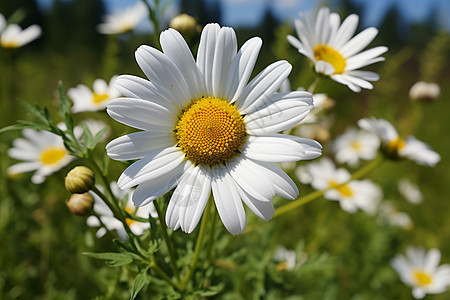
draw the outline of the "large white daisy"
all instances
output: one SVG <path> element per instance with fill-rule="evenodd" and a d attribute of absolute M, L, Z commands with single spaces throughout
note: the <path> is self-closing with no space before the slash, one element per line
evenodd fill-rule
<path fill-rule="evenodd" d="M 419 299 L 423 298 L 427 294 L 437 294 L 445 292 L 450 284 L 450 265 L 444 265 L 438 266 L 442 255 L 438 249 L 432 249 L 427 252 L 422 248 L 407 247 L 406 252 L 406 257 L 402 255 L 398 255 L 392 260 L 391 265 L 398 273 L 402 281 L 407 285 L 413 287 L 412 294 L 414 298 Z"/>
<path fill-rule="evenodd" d="M 89 89 L 86 85 L 82 84 L 77 85 L 75 88 L 69 88 L 67 93 L 73 102 L 73 106 L 71 110 L 74 113 L 89 111 L 96 111 L 105 109 L 109 100 L 120 96 L 120 94 L 114 86 L 114 83 L 118 76 L 113 76 L 108 84 L 104 79 L 96 79 L 93 83 L 93 90 Z"/>
<path fill-rule="evenodd" d="M 295 26 L 299 39 L 289 34 L 287 40 L 302 54 L 308 57 L 314 64 L 316 72 L 324 74 L 328 76 L 335 81 L 348 86 L 353 91 L 360 92 L 361 88 L 372 89 L 373 85 L 368 81 L 377 81 L 379 77 L 378 73 L 357 70 L 363 67 L 385 59 L 379 56 L 386 52 L 389 48 L 382 46 L 377 47 L 361 52 L 375 37 L 379 31 L 376 28 L 372 27 L 366 29 L 352 38 L 356 30 L 359 19 L 358 15 L 353 14 L 349 16 L 341 23 L 340 16 L 336 13 L 331 13 L 328 7 L 319 8 L 315 24 L 311 15 L 300 13 L 300 19 L 295 19 Z"/>
<path fill-rule="evenodd" d="M 42 32 L 41 28 L 37 25 L 32 25 L 25 29 L 22 29 L 19 25 L 15 24 L 9 24 L 8 26 L 5 17 L 0 13 L 0 43 L 1 47 L 6 48 L 17 48 L 29 43 L 34 40 L 40 36 Z"/>
<path fill-rule="evenodd" d="M 386 120 L 382 119 L 378 119 L 371 117 L 373 118 L 365 118 L 358 121 L 358 125 L 363 129 L 378 135 L 381 141 L 384 152 L 390 157 L 397 158 L 397 157 L 410 159 L 421 165 L 432 166 L 436 165 L 440 160 L 440 155 L 431 149 L 429 145 L 417 139 L 413 136 L 409 136 L 406 140 L 400 137 L 394 126 Z"/>
<path fill-rule="evenodd" d="M 39 131 L 31 129 L 25 129 L 21 132 L 25 138 L 18 138 L 13 141 L 13 147 L 8 150 L 8 155 L 13 158 L 25 161 L 11 166 L 8 169 L 8 174 L 13 175 L 31 171 L 36 171 L 33 175 L 31 179 L 34 184 L 39 184 L 45 181 L 45 177 L 59 170 L 75 158 L 69 154 L 64 145 L 61 137 L 48 131 Z"/>
<path fill-rule="evenodd" d="M 274 208 L 271 199 L 276 194 L 289 199 L 295 199 L 299 193 L 296 185 L 276 163 L 318 157 L 321 153 L 321 146 L 316 141 L 277 133 L 295 125 L 303 119 L 313 107 L 311 94 L 306 92 L 274 93 L 290 72 L 291 66 L 285 61 L 278 61 L 270 65 L 248 83 L 262 43 L 260 38 L 252 38 L 238 51 L 234 29 L 209 23 L 202 32 L 196 62 L 183 38 L 176 30 L 170 29 L 162 32 L 160 39 L 163 52 L 148 46 L 140 46 L 136 52 L 136 60 L 149 80 L 127 75 L 118 77 L 116 85 L 126 98 L 113 99 L 108 103 L 107 111 L 110 116 L 118 121 L 143 131 L 120 137 L 107 144 L 107 152 L 112 159 L 123 160 L 140 159 L 124 171 L 117 182 L 122 189 L 138 185 L 132 199 L 137 206 L 145 205 L 176 187 L 168 205 L 166 220 L 168 227 L 191 233 L 197 225 L 212 191 L 217 210 L 226 228 L 233 234 L 243 233 L 246 225 L 246 216 L 242 200 L 260 218 L 267 220 L 273 216 Z"/>

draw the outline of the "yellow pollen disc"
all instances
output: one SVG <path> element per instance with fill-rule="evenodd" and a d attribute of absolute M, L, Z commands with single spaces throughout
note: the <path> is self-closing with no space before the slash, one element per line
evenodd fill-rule
<path fill-rule="evenodd" d="M 239 113 L 235 106 L 224 100 L 208 97 L 204 97 L 193 102 L 182 114 L 176 126 L 176 136 L 178 141 L 178 145 L 189 159 L 197 164 L 204 164 L 213 165 L 227 160 L 236 154 L 243 143 L 246 135 L 245 125 L 242 117 Z"/>
<path fill-rule="evenodd" d="M 93 98 L 93 100 L 92 101 L 97 104 L 100 103 L 109 98 L 109 95 L 105 93 L 106 94 L 100 94 L 94 93 Z"/>
<path fill-rule="evenodd" d="M 327 45 L 321 44 L 322 45 L 317 45 L 313 50 L 315 58 L 317 61 L 321 60 L 326 62 L 330 64 L 334 67 L 335 71 L 334 74 L 342 74 L 344 71 L 346 65 L 346 61 L 345 59 L 341 54 L 331 47 Z"/>
<path fill-rule="evenodd" d="M 126 212 L 130 214 L 134 214 L 135 213 L 135 209 L 131 207 L 127 206 L 126 205 L 125 210 Z M 130 225 L 137 222 L 137 221 L 134 220 L 130 218 L 126 218 L 125 220 L 127 225 L 130 227 Z"/>
<path fill-rule="evenodd" d="M 414 270 L 413 272 L 413 276 L 417 283 L 422 286 L 427 285 L 429 285 L 432 281 L 432 277 L 426 272 L 422 270 Z"/>
<path fill-rule="evenodd" d="M 354 151 L 358 151 L 361 149 L 361 145 L 359 142 L 355 141 L 352 141 L 350 145 L 352 149 L 356 150 Z"/>
<path fill-rule="evenodd" d="M 58 162 L 65 157 L 67 153 L 65 149 L 66 148 L 53 147 L 49 147 L 41 152 L 40 157 L 40 161 L 45 165 L 50 165 L 54 164 Z"/>
<path fill-rule="evenodd" d="M 2 47 L 5 48 L 16 48 L 20 47 L 19 43 L 18 43 L 14 41 L 2 41 L 1 44 Z"/>
<path fill-rule="evenodd" d="M 403 149 L 406 145 L 406 141 L 401 138 L 402 137 L 397 137 L 397 139 L 389 141 L 387 144 L 387 147 L 389 151 L 397 152 Z"/>
<path fill-rule="evenodd" d="M 342 196 L 346 197 L 350 197 L 353 195 L 353 191 L 349 188 L 348 184 L 344 184 L 340 186 L 334 181 L 329 181 L 329 184 L 330 188 L 333 188 L 337 190 Z"/>

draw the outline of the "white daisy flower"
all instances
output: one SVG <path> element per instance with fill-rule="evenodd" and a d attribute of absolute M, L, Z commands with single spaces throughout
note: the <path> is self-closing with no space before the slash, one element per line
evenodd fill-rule
<path fill-rule="evenodd" d="M 315 23 L 314 23 L 311 15 L 300 13 L 300 19 L 295 19 L 295 27 L 300 40 L 293 36 L 289 35 L 287 39 L 299 52 L 307 57 L 314 63 L 316 72 L 324 74 L 339 83 L 346 85 L 354 92 L 360 92 L 361 88 L 372 89 L 373 85 L 368 81 L 377 81 L 379 77 L 378 73 L 357 70 L 363 67 L 385 59 L 379 56 L 386 52 L 389 48 L 382 46 L 377 47 L 361 52 L 375 37 L 379 33 L 377 29 L 373 27 L 366 29 L 352 38 L 356 30 L 359 19 L 358 15 L 353 14 L 349 16 L 341 23 L 338 13 L 330 13 L 329 8 L 325 7 L 319 10 L 317 16 Z"/>
<path fill-rule="evenodd" d="M 104 201 L 94 193 L 92 193 L 95 201 L 93 209 L 100 216 L 100 220 L 95 216 L 88 217 L 86 221 L 88 226 L 93 227 L 100 227 L 95 235 L 99 238 L 105 235 L 107 231 L 111 231 L 115 230 L 120 238 L 127 241 L 128 237 L 122 222 L 119 219 L 115 218 L 113 213 Z M 142 218 L 149 218 L 150 215 L 153 219 L 157 217 L 156 209 L 152 203 L 146 207 L 138 208 L 134 206 L 131 200 L 133 191 L 130 189 L 123 190 L 119 189 L 117 182 L 111 182 L 110 187 L 113 194 L 117 199 L 122 200 L 127 198 L 127 202 L 124 211 Z M 127 217 L 126 222 L 133 234 L 138 236 L 143 234 L 145 230 L 150 227 L 150 222 L 142 222 L 136 221 Z M 99 190 L 103 190 L 101 186 L 99 186 Z M 101 227 L 103 225 L 107 228 Z"/>
<path fill-rule="evenodd" d="M 29 43 L 34 40 L 40 36 L 42 32 L 41 28 L 37 25 L 32 25 L 25 29 L 22 29 L 19 25 L 15 24 L 9 24 L 8 26 L 5 17 L 0 13 L 0 43 L 1 47 L 6 48 L 17 48 Z"/>
<path fill-rule="evenodd" d="M 121 95 L 114 86 L 114 83 L 118 76 L 113 76 L 110 80 L 109 85 L 105 80 L 101 79 L 96 79 L 93 84 L 93 91 L 89 89 L 86 85 L 80 84 L 76 86 L 78 87 L 68 89 L 67 93 L 73 102 L 73 106 L 71 110 L 74 113 L 89 111 L 96 111 L 105 109 L 109 100 L 117 97 Z"/>
<path fill-rule="evenodd" d="M 438 266 L 442 255 L 438 249 L 432 249 L 427 252 L 422 248 L 407 247 L 406 252 L 406 257 L 402 255 L 398 255 L 392 260 L 391 265 L 397 272 L 404 283 L 412 288 L 412 294 L 414 298 L 419 299 L 423 298 L 427 294 L 437 294 L 445 292 L 450 284 L 450 265 L 445 264 L 445 265 Z"/>
<path fill-rule="evenodd" d="M 369 214 L 374 214 L 382 196 L 381 189 L 375 184 L 369 180 L 351 180 L 351 175 L 346 169 L 340 168 L 337 169 L 333 162 L 328 158 L 323 158 L 320 161 L 308 164 L 303 171 L 309 172 L 309 178 L 302 173 L 299 180 L 305 179 L 314 189 L 321 190 L 328 189 L 324 194 L 325 199 L 339 201 L 341 208 L 349 213 L 353 213 L 360 209 Z"/>
<path fill-rule="evenodd" d="M 148 10 L 145 4 L 141 1 L 137 1 L 135 5 L 127 7 L 123 9 L 112 14 L 103 15 L 102 19 L 104 23 L 99 24 L 97 27 L 97 32 L 104 34 L 119 34 L 124 33 L 130 31 L 136 27 L 142 19 L 143 20 L 148 14 Z"/>
<path fill-rule="evenodd" d="M 385 201 L 380 204 L 378 212 L 377 221 L 380 223 L 385 225 L 396 226 L 403 228 L 404 230 L 408 230 L 412 229 L 414 225 L 409 215 L 405 212 L 398 211 L 390 202 L 385 202 Z"/>
<path fill-rule="evenodd" d="M 278 262 L 279 262 L 276 267 L 277 270 L 293 270 L 296 266 L 296 254 L 294 250 L 290 250 L 286 248 L 283 246 L 278 246 L 275 251 L 274 256 L 274 260 Z"/>
<path fill-rule="evenodd" d="M 440 87 L 439 85 L 435 83 L 431 83 L 422 81 L 418 81 L 410 88 L 409 95 L 410 99 L 415 100 L 434 100 L 438 98 L 440 94 Z"/>
<path fill-rule="evenodd" d="M 406 178 L 402 178 L 398 183 L 398 189 L 400 194 L 409 202 L 414 204 L 418 204 L 422 202 L 423 198 L 423 196 L 417 185 L 413 184 L 411 181 Z"/>
<path fill-rule="evenodd" d="M 418 140 L 414 137 L 410 136 L 405 140 L 401 138 L 392 124 L 383 119 L 378 119 L 371 117 L 373 118 L 365 118 L 358 121 L 358 125 L 363 129 L 376 134 L 380 137 L 383 149 L 386 154 L 391 157 L 396 158 L 398 157 L 410 159 L 421 165 L 432 166 L 436 165 L 440 160 L 440 155 L 431 149 L 430 146 L 423 142 Z"/>
<path fill-rule="evenodd" d="M 62 138 L 59 136 L 47 131 L 39 131 L 31 129 L 25 129 L 21 132 L 25 138 L 18 138 L 13 141 L 13 147 L 8 150 L 8 155 L 13 158 L 25 161 L 11 166 L 8 169 L 8 174 L 13 175 L 31 171 L 36 171 L 33 175 L 31 179 L 33 183 L 38 184 L 44 182 L 46 177 L 62 168 L 75 158 L 69 154 L 64 146 Z"/>
<path fill-rule="evenodd" d="M 276 163 L 280 162 L 314 158 L 321 155 L 321 146 L 316 141 L 277 133 L 295 125 L 303 119 L 312 108 L 312 94 L 305 92 L 274 93 L 290 72 L 291 66 L 285 61 L 278 61 L 269 66 L 248 83 L 262 43 L 261 38 L 251 38 L 237 53 L 237 40 L 233 29 L 215 24 L 209 24 L 203 29 L 196 62 L 181 35 L 174 28 L 162 32 L 160 40 L 164 53 L 150 46 L 140 46 L 136 52 L 137 62 L 150 81 L 126 74 L 118 78 L 117 87 L 127 97 L 109 101 L 107 111 L 110 116 L 120 122 L 144 131 L 130 134 L 116 139 L 107 145 L 108 155 L 113 159 L 121 160 L 140 159 L 124 171 L 117 182 L 122 189 L 138 185 L 132 199 L 137 206 L 145 205 L 176 187 L 168 206 L 166 220 L 169 228 L 192 232 L 197 225 L 212 191 L 218 212 L 226 228 L 233 234 L 243 233 L 246 225 L 246 216 L 242 200 L 260 218 L 268 220 L 275 214 L 271 199 L 275 194 L 294 200 L 298 194 L 297 186 Z"/>
<path fill-rule="evenodd" d="M 358 165 L 360 159 L 371 160 L 375 158 L 377 154 L 380 143 L 379 138 L 375 134 L 360 130 L 356 130 L 355 128 L 350 128 L 344 133 L 336 138 L 332 144 L 332 148 L 335 153 L 335 158 L 338 163 L 346 163 L 350 166 L 354 167 Z"/>

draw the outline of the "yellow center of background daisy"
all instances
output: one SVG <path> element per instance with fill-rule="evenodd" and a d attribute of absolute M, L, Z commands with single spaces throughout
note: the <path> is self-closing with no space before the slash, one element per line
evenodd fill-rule
<path fill-rule="evenodd" d="M 397 137 L 397 139 L 389 141 L 386 146 L 387 146 L 388 150 L 393 152 L 397 152 L 403 149 L 406 145 L 406 141 L 401 138 L 402 137 Z"/>
<path fill-rule="evenodd" d="M 243 143 L 246 135 L 245 125 L 242 117 L 239 113 L 235 106 L 221 99 L 208 97 L 204 97 L 199 100 L 194 101 L 190 107 L 183 112 L 176 126 L 176 136 L 178 141 L 178 145 L 189 159 L 197 164 L 202 163 L 212 165 L 226 161 L 236 154 L 238 150 Z"/>
<path fill-rule="evenodd" d="M 432 281 L 432 277 L 424 271 L 422 270 L 417 270 L 413 271 L 413 276 L 418 284 L 424 286 L 422 285 L 427 285 L 431 283 Z"/>
<path fill-rule="evenodd" d="M 321 44 L 314 47 L 314 55 L 316 60 L 318 61 L 320 60 L 326 62 L 330 64 L 334 67 L 335 71 L 334 74 L 342 74 L 344 71 L 346 65 L 346 61 L 344 57 L 338 52 L 330 46 Z"/>
<path fill-rule="evenodd" d="M 20 47 L 19 43 L 18 43 L 14 41 L 2 41 L 1 44 L 2 47 L 5 48 L 16 48 Z"/>
<path fill-rule="evenodd" d="M 342 196 L 346 197 L 350 197 L 353 195 L 353 191 L 349 188 L 348 184 L 338 185 L 336 182 L 331 180 L 329 183 L 330 188 L 333 188 L 337 190 Z"/>
<path fill-rule="evenodd" d="M 97 104 L 100 103 L 109 98 L 108 94 L 104 93 L 106 94 L 100 94 L 94 93 L 93 98 L 93 102 Z"/>
<path fill-rule="evenodd" d="M 49 147 L 41 152 L 40 159 L 41 163 L 45 165 L 51 165 L 56 163 L 66 156 L 67 151 L 63 148 L 53 147 Z"/>
<path fill-rule="evenodd" d="M 125 209 L 126 212 L 132 215 L 135 213 L 135 208 L 129 207 L 131 206 L 126 206 Z M 125 220 L 127 225 L 128 225 L 129 228 L 131 225 L 132 224 L 138 222 L 130 218 L 126 218 Z"/>

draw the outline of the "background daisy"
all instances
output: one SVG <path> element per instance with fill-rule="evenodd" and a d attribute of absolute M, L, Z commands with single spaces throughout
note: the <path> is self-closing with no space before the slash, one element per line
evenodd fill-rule
<path fill-rule="evenodd" d="M 148 14 L 148 10 L 146 5 L 141 1 L 137 1 L 135 5 L 124 8 L 124 9 L 111 14 L 104 15 L 102 19 L 104 23 L 99 24 L 97 27 L 97 32 L 104 34 L 120 34 L 125 32 L 130 31 L 136 27 Z"/>
<path fill-rule="evenodd" d="M 1 47 L 6 48 L 16 48 L 21 47 L 26 44 L 36 39 L 40 36 L 42 32 L 41 28 L 37 25 L 32 25 L 25 29 L 22 29 L 19 25 L 15 24 L 11 24 L 7 25 L 5 17 L 0 13 L 0 43 Z"/>

